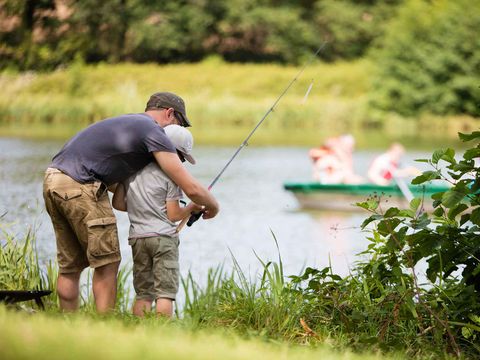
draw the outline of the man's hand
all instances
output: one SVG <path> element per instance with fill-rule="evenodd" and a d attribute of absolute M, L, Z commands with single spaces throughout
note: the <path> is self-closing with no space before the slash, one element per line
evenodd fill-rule
<path fill-rule="evenodd" d="M 205 208 L 203 211 L 202 219 L 208 219 L 212 218 L 216 216 L 219 210 L 218 207 L 215 209 L 209 209 Z"/>

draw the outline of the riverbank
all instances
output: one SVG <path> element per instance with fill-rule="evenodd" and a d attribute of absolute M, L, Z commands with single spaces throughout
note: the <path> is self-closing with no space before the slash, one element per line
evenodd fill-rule
<path fill-rule="evenodd" d="M 242 271 L 235 259 L 233 271 L 224 271 L 222 265 L 210 270 L 206 282 L 198 284 L 191 273 L 182 278 L 181 284 L 185 295 L 183 309 L 178 310 L 175 320 L 158 319 L 152 313 L 142 320 L 130 315 L 131 299 L 128 290 L 130 268 L 123 266 L 119 272 L 116 311 L 104 316 L 96 315 L 89 281 L 82 287 L 81 308 L 76 314 L 63 314 L 59 312 L 56 291 L 56 265 L 52 263 L 45 264 L 38 261 L 34 233 L 30 233 L 20 242 L 8 234 L 0 249 L 0 289 L 52 289 L 53 293 L 43 299 L 46 310 L 41 313 L 33 301 L 12 305 L 10 310 L 0 305 L 0 345 L 4 359 L 26 358 L 82 358 L 95 356 L 107 359 L 128 358 L 141 354 L 147 358 L 166 356 L 189 359 L 246 358 L 251 357 L 297 359 L 316 357 L 331 359 L 410 359 L 453 358 L 448 339 L 438 335 L 445 334 L 441 328 L 432 328 L 419 336 L 417 327 L 422 322 L 430 323 L 420 305 L 414 310 L 423 316 L 408 320 L 408 313 L 392 309 L 400 304 L 389 300 L 393 295 L 384 294 L 379 301 L 372 299 L 374 290 L 363 279 L 349 276 L 342 279 L 329 268 L 319 270 L 308 267 L 302 276 L 285 276 L 280 255 L 277 261 L 261 262 L 264 268 L 263 273 L 254 280 Z M 464 346 L 464 359 L 474 358 L 474 347 L 458 337 Z"/>
<path fill-rule="evenodd" d="M 182 95 L 186 99 L 188 115 L 193 121 L 192 131 L 198 144 L 227 145 L 238 144 L 262 117 L 287 85 L 299 71 L 298 67 L 274 65 L 226 64 L 214 58 L 197 64 L 183 64 L 160 66 L 152 64 L 141 65 L 131 64 L 86 66 L 79 64 L 49 73 L 0 73 L 0 82 L 3 92 L 0 102 L 0 135 L 66 139 L 84 127 L 103 118 L 126 113 L 142 111 L 149 95 L 155 91 L 168 90 Z M 251 140 L 254 145 L 316 145 L 329 136 L 348 132 L 356 136 L 359 147 L 375 144 L 381 148 L 393 140 L 410 139 L 412 143 L 455 140 L 457 131 L 465 132 L 478 127 L 478 120 L 468 117 L 454 117 L 444 118 L 425 115 L 416 119 L 401 118 L 393 114 L 379 114 L 371 111 L 368 106 L 372 64 L 364 60 L 354 62 L 329 64 L 319 63 L 309 66 Z M 307 98 L 306 93 L 311 84 L 312 89 Z"/>

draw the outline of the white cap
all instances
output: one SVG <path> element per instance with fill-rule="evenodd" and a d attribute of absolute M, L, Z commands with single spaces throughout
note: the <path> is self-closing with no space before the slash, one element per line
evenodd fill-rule
<path fill-rule="evenodd" d="M 176 148 L 185 158 L 187 160 L 192 164 L 196 163 L 195 159 L 191 155 L 193 144 L 193 137 L 190 132 L 186 128 L 179 125 L 172 124 L 164 127 L 164 131 L 169 138 L 172 143 Z"/>

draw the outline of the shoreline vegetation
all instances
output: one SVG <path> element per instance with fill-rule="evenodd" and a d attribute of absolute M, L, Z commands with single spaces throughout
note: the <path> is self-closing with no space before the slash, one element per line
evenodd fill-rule
<path fill-rule="evenodd" d="M 141 319 L 131 315 L 131 298 L 127 281 L 131 270 L 124 266 L 119 270 L 116 309 L 111 314 L 101 315 L 96 313 L 93 297 L 89 290 L 92 272 L 88 271 L 86 282 L 82 286 L 80 311 L 72 314 L 59 313 L 56 290 L 56 263 L 39 263 L 33 232 L 28 231 L 24 238 L 17 240 L 4 230 L 0 241 L 1 289 L 52 289 L 52 294 L 42 298 L 46 310 L 41 311 L 33 300 L 10 305 L 0 304 L 0 348 L 5 359 L 26 358 L 76 359 L 100 356 L 106 359 L 129 359 L 140 354 L 147 359 L 169 356 L 180 359 L 244 359 L 250 357 L 272 359 L 284 358 L 307 359 L 318 357 L 329 359 L 410 359 L 421 359 L 438 351 L 426 342 L 425 349 L 391 349 L 386 352 L 373 341 L 374 326 L 369 329 L 373 332 L 358 343 L 352 343 L 349 335 L 341 330 L 317 327 L 313 331 L 301 315 L 302 302 L 291 292 L 292 284 L 283 273 L 281 257 L 277 262 L 261 262 L 264 267 L 263 273 L 256 280 L 248 279 L 234 258 L 234 269 L 231 274 L 226 274 L 221 266 L 210 270 L 205 285 L 199 285 L 191 272 L 180 281 L 186 295 L 183 311 L 180 315 L 177 308 L 174 320 L 156 317 L 152 312 Z M 445 359 L 454 358 L 447 354 L 443 353 Z M 24 346 L 27 338 L 28 346 Z"/>
<path fill-rule="evenodd" d="M 197 144 L 220 145 L 238 145 L 271 106 L 286 86 L 298 72 L 299 67 L 267 64 L 228 64 L 217 58 L 212 57 L 198 64 L 155 65 L 151 64 L 87 65 L 80 63 L 48 73 L 27 72 L 23 73 L 1 72 L 0 79 L 3 95 L 0 99 L 0 136 L 15 136 L 35 138 L 66 139 L 93 122 L 124 113 L 141 112 L 149 95 L 162 89 L 180 94 L 185 99 L 189 116 L 193 121 L 192 131 Z M 374 67 L 367 59 L 352 62 L 318 63 L 309 66 L 269 116 L 252 139 L 252 145 L 293 145 L 316 146 L 329 136 L 349 132 L 356 137 L 359 148 L 370 146 L 383 147 L 396 140 L 402 140 L 407 147 L 410 143 L 427 147 L 442 141 L 453 144 L 459 131 L 468 132 L 478 127 L 478 119 L 468 116 L 444 116 L 424 115 L 417 118 L 407 118 L 391 113 L 379 113 L 369 107 L 370 77 Z M 313 88 L 304 102 L 305 95 L 310 84 Z"/>
<path fill-rule="evenodd" d="M 230 349 L 229 344 L 239 344 L 240 357 L 258 356 L 258 350 L 267 357 L 299 357 L 323 356 L 334 359 L 352 358 L 443 359 L 457 358 L 476 359 L 480 353 L 480 213 L 480 169 L 474 160 L 480 156 L 480 130 L 467 134 L 459 134 L 460 140 L 467 143 L 476 142 L 459 157 L 452 148 L 437 149 L 429 159 L 419 159 L 432 167 L 412 180 L 412 184 L 422 185 L 434 180 L 449 181 L 453 187 L 432 195 L 434 209 L 432 214 L 422 211 L 422 197 L 412 199 L 408 209 L 395 208 L 381 209 L 379 193 L 356 205 L 371 214 L 361 225 L 370 243 L 357 259 L 347 276 L 342 277 L 334 273 L 331 267 L 320 269 L 307 267 L 301 275 L 285 275 L 276 236 L 272 233 L 278 252 L 278 259 L 266 261 L 256 256 L 263 268 L 253 279 L 243 271 L 232 253 L 233 269 L 226 272 L 221 265 L 209 270 L 205 284 L 198 284 L 191 272 L 181 280 L 185 299 L 182 309 L 176 311 L 177 319 L 171 323 L 148 315 L 146 319 L 136 319 L 130 314 L 131 298 L 128 285 L 130 270 L 122 266 L 118 276 L 118 292 L 115 312 L 106 316 L 96 316 L 91 293 L 83 291 L 80 313 L 70 316 L 59 314 L 55 289 L 56 267 L 52 262 L 40 264 L 37 256 L 34 233 L 28 231 L 24 239 L 17 240 L 4 229 L 0 241 L 0 289 L 50 289 L 54 291 L 45 299 L 46 313 L 28 317 L 24 314 L 13 314 L 0 307 L 1 350 L 13 358 L 39 356 L 49 348 L 61 348 L 55 354 L 68 351 L 70 342 L 78 357 L 97 353 L 108 358 L 124 357 L 128 353 L 146 353 L 145 344 L 153 345 L 152 357 L 165 346 L 167 352 L 177 357 L 211 358 L 205 343 L 212 342 L 213 348 Z M 97 330 L 103 334 L 108 332 L 107 342 L 118 345 L 104 350 L 105 340 L 96 346 L 94 334 Z M 135 338 L 125 347 L 120 342 L 127 332 Z M 237 357 L 236 350 L 221 350 L 219 356 Z M 418 264 L 426 265 L 425 278 L 419 272 Z M 63 339 L 60 347 L 54 340 L 61 332 Z M 22 345 L 26 334 L 30 346 Z M 18 309 L 29 310 L 28 305 L 19 305 Z"/>

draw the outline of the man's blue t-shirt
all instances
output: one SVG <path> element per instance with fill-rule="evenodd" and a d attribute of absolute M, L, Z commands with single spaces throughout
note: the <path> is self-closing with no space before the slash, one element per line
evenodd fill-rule
<path fill-rule="evenodd" d="M 151 153 L 157 151 L 176 152 L 175 148 L 166 135 L 163 129 L 148 114 L 129 114 L 103 120 L 92 125 L 80 132 L 64 145 L 62 149 L 53 159 L 50 167 L 57 168 L 79 182 L 84 183 L 98 180 L 108 185 L 123 181 L 155 159 Z"/>

